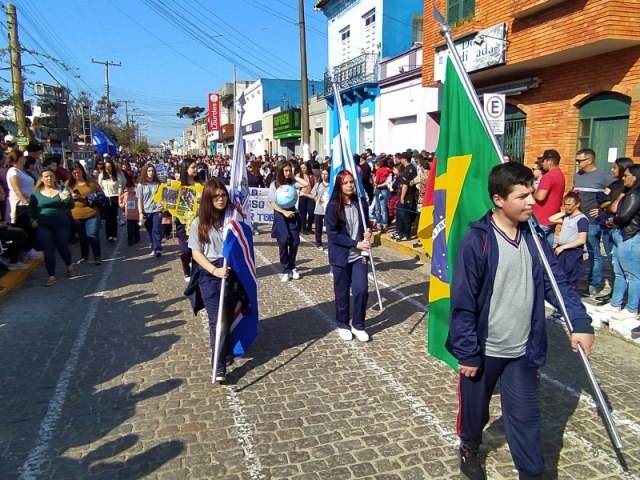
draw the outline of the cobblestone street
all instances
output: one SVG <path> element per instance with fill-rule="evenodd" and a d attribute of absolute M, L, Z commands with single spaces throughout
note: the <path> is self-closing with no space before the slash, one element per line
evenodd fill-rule
<path fill-rule="evenodd" d="M 174 242 L 168 241 L 162 258 L 149 257 L 147 247 L 127 247 L 123 241 L 105 247 L 102 266 L 79 265 L 79 276 L 46 289 L 44 267 L 33 272 L 25 285 L 0 302 L 0 360 L 3 366 L 0 394 L 0 478 L 5 479 L 215 479 L 224 480 L 295 479 L 299 480 L 354 479 L 459 479 L 456 429 L 457 377 L 447 366 L 426 354 L 428 267 L 386 246 L 374 249 L 385 311 L 375 311 L 376 295 L 371 281 L 367 325 L 372 342 L 342 342 L 335 331 L 332 284 L 326 255 L 303 241 L 298 258 L 301 280 L 281 284 L 277 248 L 264 225 L 255 240 L 261 329 L 246 358 L 235 360 L 225 385 L 211 384 L 207 322 L 192 314 L 182 295 L 184 285 Z M 617 456 L 595 407 L 579 357 L 571 351 L 564 328 L 549 322 L 549 357 L 541 378 L 542 429 L 548 479 L 640 479 L 640 349 L 603 331 L 598 333 L 592 363 L 627 447 Z M 505 440 L 497 395 L 492 401 L 492 417 L 481 449 L 490 479 L 517 479 Z"/>

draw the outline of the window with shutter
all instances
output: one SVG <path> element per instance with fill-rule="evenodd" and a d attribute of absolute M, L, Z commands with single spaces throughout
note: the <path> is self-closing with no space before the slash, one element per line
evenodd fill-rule
<path fill-rule="evenodd" d="M 458 23 L 463 20 L 470 18 L 475 14 L 475 0 L 448 0 L 447 7 L 447 24 L 452 25 Z"/>

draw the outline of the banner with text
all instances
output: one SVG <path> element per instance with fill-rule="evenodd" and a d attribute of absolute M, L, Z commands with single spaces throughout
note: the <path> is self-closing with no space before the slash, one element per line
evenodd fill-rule
<path fill-rule="evenodd" d="M 209 113 L 208 118 L 208 131 L 220 131 L 220 95 L 211 92 L 208 96 L 209 99 L 208 104 Z"/>

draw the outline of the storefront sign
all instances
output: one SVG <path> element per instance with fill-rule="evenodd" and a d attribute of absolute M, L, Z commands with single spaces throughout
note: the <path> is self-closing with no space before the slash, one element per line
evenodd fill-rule
<path fill-rule="evenodd" d="M 301 137 L 301 113 L 300 109 L 295 108 L 273 115 L 273 135 L 276 139 L 292 137 Z"/>
<path fill-rule="evenodd" d="M 208 130 L 211 131 L 220 131 L 220 96 L 214 93 L 210 93 L 208 97 L 209 97 L 209 112 L 208 121 L 209 119 Z"/>
<path fill-rule="evenodd" d="M 500 23 L 474 34 L 466 36 L 455 41 L 456 48 L 461 58 L 466 71 L 470 73 L 475 71 L 494 66 L 506 63 L 506 50 L 507 42 L 506 38 L 507 30 L 507 23 Z M 448 48 L 444 46 L 436 51 L 434 61 L 434 81 L 443 81 L 448 53 Z"/>

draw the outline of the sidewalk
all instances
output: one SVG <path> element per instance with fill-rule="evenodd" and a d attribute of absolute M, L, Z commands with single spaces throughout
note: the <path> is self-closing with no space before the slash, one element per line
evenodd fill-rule
<path fill-rule="evenodd" d="M 43 256 L 39 259 L 35 260 L 25 260 L 22 262 L 30 265 L 30 269 L 21 270 L 7 271 L 4 275 L 0 277 L 0 299 L 13 290 L 17 288 L 26 281 L 31 271 L 37 268 L 41 264 L 43 263 Z"/>

